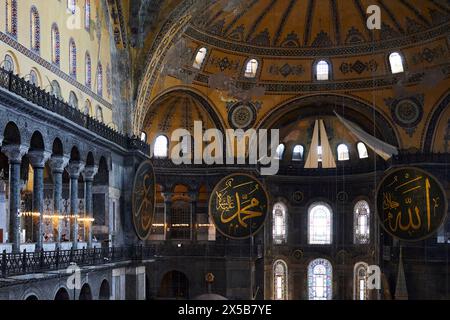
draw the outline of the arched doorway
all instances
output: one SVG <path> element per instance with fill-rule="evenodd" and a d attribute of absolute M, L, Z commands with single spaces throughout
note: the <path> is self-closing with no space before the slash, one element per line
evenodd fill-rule
<path fill-rule="evenodd" d="M 107 280 L 103 280 L 103 281 L 101 284 L 99 294 L 99 300 L 109 300 L 110 298 L 110 288 L 109 283 Z"/>
<path fill-rule="evenodd" d="M 158 298 L 171 299 L 189 299 L 189 283 L 188 279 L 184 273 L 175 270 L 167 273 L 163 276 L 158 294 Z"/>
<path fill-rule="evenodd" d="M 90 286 L 87 283 L 82 286 L 79 297 L 79 300 L 92 300 L 92 295 Z"/>
<path fill-rule="evenodd" d="M 32 301 L 39 300 L 37 296 L 33 294 L 30 295 L 25 298 L 25 300 L 30 301 Z"/>
<path fill-rule="evenodd" d="M 55 296 L 54 300 L 69 300 L 70 298 L 68 293 L 66 289 L 64 288 L 60 288 L 57 292 Z"/>

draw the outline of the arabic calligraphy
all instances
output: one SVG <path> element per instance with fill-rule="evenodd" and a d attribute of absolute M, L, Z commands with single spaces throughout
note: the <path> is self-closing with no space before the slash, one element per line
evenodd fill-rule
<path fill-rule="evenodd" d="M 133 220 L 136 232 L 139 238 L 143 240 L 147 238 L 151 230 L 155 205 L 155 181 L 153 167 L 149 161 L 144 161 L 139 167 L 136 172 L 133 189 L 133 198 L 132 202 Z"/>
<path fill-rule="evenodd" d="M 251 176 L 244 174 L 235 174 L 222 179 L 216 186 L 211 195 L 209 207 L 209 212 L 212 219 L 218 230 L 227 237 L 240 239 L 247 238 L 255 234 L 263 225 L 267 215 L 268 205 L 268 197 L 261 183 Z"/>
<path fill-rule="evenodd" d="M 421 240 L 430 236 L 441 226 L 445 218 L 447 210 L 447 200 L 444 192 L 438 181 L 430 174 L 420 169 L 419 168 L 401 168 L 393 171 L 386 176 L 379 185 L 377 195 L 377 210 L 380 217 L 380 221 L 383 227 L 389 234 L 402 240 L 413 241 Z"/>

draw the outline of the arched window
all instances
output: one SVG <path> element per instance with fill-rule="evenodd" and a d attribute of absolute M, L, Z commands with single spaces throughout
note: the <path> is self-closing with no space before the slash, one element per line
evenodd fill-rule
<path fill-rule="evenodd" d="M 76 0 L 67 0 L 67 9 L 69 13 L 74 14 L 75 14 L 76 8 Z"/>
<path fill-rule="evenodd" d="M 367 300 L 368 298 L 368 290 L 367 286 L 368 272 L 368 264 L 364 262 L 359 262 L 355 264 L 354 271 L 354 300 Z"/>
<path fill-rule="evenodd" d="M 273 206 L 273 242 L 276 244 L 281 244 L 286 243 L 287 238 L 287 234 L 286 230 L 287 226 L 286 219 L 286 214 L 287 210 L 285 205 L 279 202 Z"/>
<path fill-rule="evenodd" d="M 201 69 L 202 66 L 207 53 L 207 49 L 203 47 L 198 50 L 194 61 L 193 66 L 196 69 Z"/>
<path fill-rule="evenodd" d="M 97 105 L 96 110 L 96 119 L 101 122 L 104 122 L 103 114 L 102 109 L 101 107 Z"/>
<path fill-rule="evenodd" d="M 357 145 L 358 154 L 360 159 L 368 158 L 368 153 L 366 145 L 362 142 L 358 142 Z"/>
<path fill-rule="evenodd" d="M 91 9 L 90 0 L 85 0 L 85 27 L 88 31 L 90 28 L 90 23 Z"/>
<path fill-rule="evenodd" d="M 61 92 L 61 88 L 59 84 L 56 80 L 53 80 L 51 83 L 51 89 L 52 95 L 61 100 L 62 100 Z"/>
<path fill-rule="evenodd" d="M 69 64 L 70 75 L 75 78 L 76 78 L 77 70 L 77 51 L 75 43 L 73 39 L 70 39 L 69 46 L 69 60 L 70 66 Z"/>
<path fill-rule="evenodd" d="M 40 21 L 39 14 L 36 7 L 33 6 L 31 9 L 30 16 L 30 28 L 31 26 L 30 35 L 30 47 L 34 52 L 39 53 L 40 49 Z"/>
<path fill-rule="evenodd" d="M 99 61 L 97 68 L 97 93 L 98 95 L 103 96 L 103 70 L 102 65 Z"/>
<path fill-rule="evenodd" d="M 6 33 L 11 36 L 15 38 L 17 38 L 18 23 L 17 16 L 18 11 L 17 10 L 17 0 L 6 0 Z"/>
<path fill-rule="evenodd" d="M 304 147 L 301 145 L 296 145 L 293 150 L 292 160 L 295 161 L 303 161 L 304 155 Z"/>
<path fill-rule="evenodd" d="M 311 262 L 308 267 L 308 284 L 309 300 L 332 300 L 332 267 L 330 262 L 325 259 L 319 258 Z"/>
<path fill-rule="evenodd" d="M 283 157 L 285 149 L 285 145 L 283 144 L 279 144 L 276 150 L 276 159 L 280 159 L 279 160 L 283 159 Z"/>
<path fill-rule="evenodd" d="M 51 38 L 52 54 L 52 63 L 59 67 L 60 63 L 60 35 L 59 30 L 57 24 L 54 23 L 52 26 Z"/>
<path fill-rule="evenodd" d="M 142 130 L 140 138 L 142 142 L 147 142 L 147 133 L 143 131 Z"/>
<path fill-rule="evenodd" d="M 30 83 L 37 87 L 39 87 L 40 83 L 37 71 L 33 69 L 30 72 L 29 77 L 30 75 Z"/>
<path fill-rule="evenodd" d="M 247 62 L 244 75 L 247 78 L 255 78 L 257 73 L 258 67 L 258 62 L 256 59 L 252 59 Z"/>
<path fill-rule="evenodd" d="M 69 95 L 69 105 L 73 108 L 78 109 L 78 99 L 76 95 L 72 90 Z"/>
<path fill-rule="evenodd" d="M 274 286 L 273 290 L 274 296 L 274 300 L 288 300 L 288 271 L 287 266 L 285 262 L 281 260 L 274 261 L 273 268 Z"/>
<path fill-rule="evenodd" d="M 14 60 L 12 56 L 8 54 L 6 54 L 4 59 L 2 67 L 3 67 L 6 71 L 15 73 L 15 65 Z"/>
<path fill-rule="evenodd" d="M 309 244 L 331 244 L 332 240 L 332 214 L 331 210 L 327 204 L 321 203 L 316 203 L 311 205 L 308 211 L 308 228 Z"/>
<path fill-rule="evenodd" d="M 347 146 L 348 145 L 343 144 L 339 144 L 337 148 L 338 157 L 338 161 L 344 161 L 349 160 L 349 150 Z"/>
<path fill-rule="evenodd" d="M 366 244 L 370 242 L 370 208 L 368 202 L 364 200 L 361 200 L 356 203 L 354 207 L 354 244 Z"/>
<path fill-rule="evenodd" d="M 390 54 L 389 59 L 391 70 L 391 71 L 393 74 L 400 73 L 404 72 L 403 60 L 401 55 L 397 52 L 394 52 Z"/>
<path fill-rule="evenodd" d="M 329 80 L 329 72 L 330 70 L 328 62 L 322 60 L 318 62 L 316 66 L 316 79 L 320 81 L 324 81 Z"/>
<path fill-rule="evenodd" d="M 91 76 L 92 72 L 91 59 L 89 52 L 86 52 L 85 57 L 85 82 L 87 87 L 91 88 L 92 80 Z"/>
<path fill-rule="evenodd" d="M 87 101 L 86 99 L 84 109 L 84 114 L 87 115 L 91 115 L 91 111 L 92 107 L 91 108 L 91 103 L 88 99 Z"/>
<path fill-rule="evenodd" d="M 154 156 L 164 158 L 168 156 L 168 138 L 163 135 L 161 135 L 156 138 L 154 146 Z"/>

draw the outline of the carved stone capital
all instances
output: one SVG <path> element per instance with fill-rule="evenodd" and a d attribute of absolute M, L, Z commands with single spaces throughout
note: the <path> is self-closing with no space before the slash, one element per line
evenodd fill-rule
<path fill-rule="evenodd" d="M 51 157 L 50 161 L 50 165 L 52 172 L 57 173 L 63 173 L 63 172 L 65 168 L 68 164 L 70 159 L 68 156 L 59 155 L 55 155 Z"/>
<path fill-rule="evenodd" d="M 98 170 L 98 166 L 93 165 L 89 165 L 84 168 L 83 176 L 85 181 L 93 181 L 96 174 L 97 174 Z"/>
<path fill-rule="evenodd" d="M 20 145 L 12 144 L 14 145 L 10 145 L 2 146 L 2 153 L 3 153 L 7 156 L 10 163 L 21 163 L 22 159 L 23 156 L 28 152 L 29 148 L 28 146 Z"/>
<path fill-rule="evenodd" d="M 30 160 L 30 164 L 31 164 L 33 168 L 44 168 L 45 164 L 50 157 L 51 153 L 47 151 L 41 150 L 34 150 L 27 153 Z"/>
<path fill-rule="evenodd" d="M 85 165 L 83 162 L 79 161 L 72 161 L 74 162 L 69 162 L 69 165 L 67 166 L 67 170 L 69 174 L 72 179 L 78 179 L 81 173 L 84 169 Z"/>

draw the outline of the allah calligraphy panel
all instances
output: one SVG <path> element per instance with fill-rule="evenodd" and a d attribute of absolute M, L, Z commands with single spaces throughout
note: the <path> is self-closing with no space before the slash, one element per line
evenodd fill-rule
<path fill-rule="evenodd" d="M 218 231 L 227 237 L 237 239 L 244 239 L 252 236 L 258 232 L 262 227 L 268 214 L 268 195 L 263 185 L 258 180 L 251 176 L 246 174 L 233 174 L 221 180 L 214 189 L 211 195 L 209 203 L 209 214 L 215 225 Z"/>
<path fill-rule="evenodd" d="M 138 236 L 141 240 L 145 240 L 150 235 L 153 220 L 155 205 L 155 194 L 156 190 L 155 177 L 153 167 L 151 161 L 144 161 L 139 167 L 136 172 L 134 181 L 133 190 L 132 205 L 133 221 L 136 232 Z"/>
<path fill-rule="evenodd" d="M 377 192 L 376 205 L 381 224 L 387 233 L 399 239 L 407 241 L 418 241 L 429 237 L 436 232 L 445 220 L 447 209 L 447 201 L 445 193 L 437 179 L 425 171 L 414 167 L 406 167 L 397 169 L 388 173 L 380 183 Z"/>

